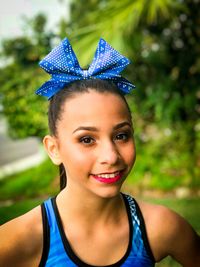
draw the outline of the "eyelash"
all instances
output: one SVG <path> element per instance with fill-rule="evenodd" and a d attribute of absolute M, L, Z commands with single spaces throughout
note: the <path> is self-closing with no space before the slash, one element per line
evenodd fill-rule
<path fill-rule="evenodd" d="M 130 138 L 131 134 L 128 132 L 124 132 L 122 133 L 118 133 L 118 134 L 114 136 L 113 140 L 115 141 L 116 139 L 116 141 L 127 142 Z M 81 143 L 82 143 L 87 146 L 92 145 L 95 143 L 95 139 L 93 137 L 89 136 L 84 136 L 80 138 L 79 141 Z"/>

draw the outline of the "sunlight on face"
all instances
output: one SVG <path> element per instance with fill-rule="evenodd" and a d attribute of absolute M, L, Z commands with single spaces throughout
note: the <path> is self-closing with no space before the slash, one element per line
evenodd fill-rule
<path fill-rule="evenodd" d="M 67 175 L 67 188 L 79 188 L 98 194 L 106 196 L 110 196 L 119 192 L 121 185 L 128 174 L 135 160 L 135 150 L 133 136 L 133 132 L 130 113 L 124 101 L 120 96 L 110 93 L 100 93 L 91 90 L 90 92 L 76 95 L 65 102 L 61 119 L 57 124 L 58 137 L 57 135 L 58 148 L 61 159 L 65 167 Z"/>

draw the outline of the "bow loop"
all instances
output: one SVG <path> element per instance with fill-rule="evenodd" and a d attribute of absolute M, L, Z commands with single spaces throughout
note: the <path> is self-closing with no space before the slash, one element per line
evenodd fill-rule
<path fill-rule="evenodd" d="M 127 58 L 122 55 L 112 47 L 103 39 L 101 38 L 97 47 L 93 61 L 90 66 L 89 68 L 89 72 L 93 75 L 102 74 L 102 73 L 110 75 L 114 74 L 115 75 L 119 74 L 130 62 Z"/>
<path fill-rule="evenodd" d="M 42 60 L 41 60 L 39 64 L 44 70 L 50 74 L 65 73 L 73 74 L 75 73 L 80 76 L 81 70 L 79 63 L 75 54 L 67 38 L 66 38 L 56 47 Z"/>
<path fill-rule="evenodd" d="M 62 42 L 49 53 L 39 64 L 45 71 L 51 75 L 51 79 L 43 84 L 36 92 L 36 94 L 45 96 L 49 99 L 55 94 L 62 89 L 67 85 L 75 81 L 87 79 L 96 79 L 109 80 L 113 81 L 122 92 L 126 94 L 130 92 L 135 86 L 125 79 L 120 75 L 121 71 L 130 63 L 129 59 L 128 59 L 122 55 L 108 44 L 105 40 L 101 38 L 97 47 L 94 58 L 88 70 L 82 70 L 80 66 L 76 56 L 67 38 L 65 38 Z"/>

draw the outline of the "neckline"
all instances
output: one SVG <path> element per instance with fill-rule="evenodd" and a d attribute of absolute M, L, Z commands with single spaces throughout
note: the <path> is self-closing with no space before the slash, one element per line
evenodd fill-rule
<path fill-rule="evenodd" d="M 51 200 L 55 215 L 59 231 L 63 244 L 65 251 L 68 256 L 77 266 L 88 267 L 116 267 L 121 266 L 121 264 L 125 262 L 129 255 L 132 247 L 133 228 L 131 211 L 130 208 L 129 203 L 126 197 L 123 193 L 120 194 L 122 194 L 125 205 L 128 218 L 129 226 L 129 241 L 127 249 L 123 257 L 118 261 L 110 265 L 102 266 L 91 265 L 86 263 L 79 258 L 74 252 L 71 247 L 66 235 L 65 234 L 62 223 L 60 215 L 58 209 L 56 201 L 56 197 L 53 197 Z"/>

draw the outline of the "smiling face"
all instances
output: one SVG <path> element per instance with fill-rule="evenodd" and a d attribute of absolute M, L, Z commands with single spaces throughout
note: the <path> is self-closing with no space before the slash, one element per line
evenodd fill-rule
<path fill-rule="evenodd" d="M 131 117 L 126 104 L 120 96 L 110 93 L 100 93 L 90 89 L 89 92 L 74 95 L 73 98 L 68 99 L 64 104 L 60 120 L 57 125 L 57 135 L 54 139 L 54 146 L 50 146 L 47 140 L 46 143 L 47 150 L 51 150 L 49 154 L 53 154 L 56 149 L 57 152 L 57 164 L 63 163 L 67 174 L 67 190 L 79 190 L 80 193 L 83 190 L 102 197 L 111 197 L 119 193 L 122 184 L 131 169 L 135 159 L 135 150 Z"/>

